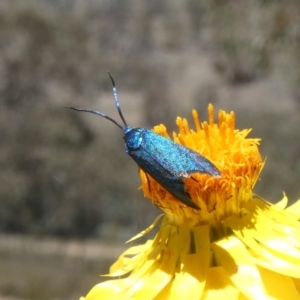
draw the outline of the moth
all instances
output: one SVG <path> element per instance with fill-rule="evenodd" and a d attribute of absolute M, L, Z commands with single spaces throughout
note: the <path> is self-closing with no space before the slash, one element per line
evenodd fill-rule
<path fill-rule="evenodd" d="M 76 111 L 92 113 L 107 119 L 120 128 L 123 132 L 123 136 L 125 144 L 125 151 L 137 164 L 146 174 L 146 176 L 150 176 L 179 201 L 189 207 L 196 209 L 201 209 L 192 200 L 186 189 L 184 180 L 196 173 L 203 173 L 208 174 L 214 177 L 220 177 L 221 173 L 212 162 L 197 152 L 175 142 L 143 127 L 134 128 L 128 125 L 122 113 L 121 107 L 118 100 L 117 91 L 114 79 L 108 71 L 113 87 L 113 98 L 120 117 L 124 126 L 109 116 L 96 110 L 83 108 L 77 108 L 68 106 L 65 107 Z"/>

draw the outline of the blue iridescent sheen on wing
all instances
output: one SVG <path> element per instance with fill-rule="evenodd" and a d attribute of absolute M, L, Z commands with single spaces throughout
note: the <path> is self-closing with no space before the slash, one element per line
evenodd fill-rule
<path fill-rule="evenodd" d="M 186 191 L 183 179 L 189 177 L 194 173 L 205 173 L 215 177 L 219 177 L 220 173 L 216 167 L 207 159 L 198 153 L 192 150 L 174 142 L 145 128 L 133 128 L 124 134 L 126 152 L 130 155 L 143 171 L 150 175 L 154 179 L 176 198 L 183 203 L 193 208 L 200 209 L 195 203 L 191 201 L 189 194 Z"/>

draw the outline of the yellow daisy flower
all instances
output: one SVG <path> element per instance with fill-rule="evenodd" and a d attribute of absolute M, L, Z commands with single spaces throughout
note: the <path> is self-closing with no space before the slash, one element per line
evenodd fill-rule
<path fill-rule="evenodd" d="M 222 174 L 219 179 L 203 174 L 193 174 L 193 178 L 186 179 L 185 184 L 191 199 L 202 209 L 198 210 L 185 206 L 171 195 L 160 185 L 140 171 L 144 193 L 154 204 L 164 211 L 163 215 L 158 217 L 150 227 L 131 239 L 136 239 L 148 233 L 161 221 L 156 237 L 142 245 L 132 247 L 125 251 L 111 267 L 109 276 L 114 278 L 95 286 L 83 300 L 121 299 L 148 300 L 180 299 L 199 300 L 222 299 L 300 299 L 300 212 L 300 201 L 287 208 L 287 199 L 285 195 L 279 203 L 274 205 L 253 194 L 253 188 L 264 164 L 258 149 L 259 139 L 246 138 L 251 129 L 239 131 L 235 127 L 235 114 L 219 111 L 218 122 L 215 124 L 213 106 L 208 106 L 208 122 L 200 123 L 197 112 L 192 112 L 196 130 L 191 130 L 185 119 L 177 118 L 179 133 L 173 135 L 174 141 L 199 152 L 215 164 Z M 154 128 L 154 132 L 168 137 L 165 126 L 161 125 Z"/>

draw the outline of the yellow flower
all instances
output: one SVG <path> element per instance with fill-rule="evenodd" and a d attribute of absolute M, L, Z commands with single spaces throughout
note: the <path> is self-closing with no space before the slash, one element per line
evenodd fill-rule
<path fill-rule="evenodd" d="M 201 124 L 196 111 L 192 111 L 196 130 L 190 129 L 185 119 L 177 118 L 179 133 L 173 135 L 174 141 L 197 151 L 214 163 L 222 174 L 221 179 L 202 174 L 193 174 L 193 178 L 186 179 L 185 184 L 190 197 L 202 210 L 198 210 L 185 206 L 152 179 L 147 183 L 149 177 L 140 171 L 144 193 L 153 203 L 164 211 L 164 215 L 158 217 L 150 227 L 131 239 L 136 239 L 148 233 L 161 221 L 158 232 L 153 240 L 148 240 L 145 244 L 132 247 L 125 251 L 111 267 L 109 276 L 115 278 L 95 286 L 83 300 L 122 299 L 144 300 L 149 299 L 187 299 L 191 300 L 224 299 L 300 299 L 300 221 L 300 201 L 287 208 L 287 199 L 285 195 L 279 203 L 274 205 L 255 195 L 253 189 L 264 163 L 258 150 L 259 139 L 246 138 L 250 130 L 235 130 L 235 116 L 233 112 L 229 114 L 219 111 L 218 123 L 214 122 L 213 105 L 208 106 L 209 121 Z M 168 137 L 165 127 L 161 125 L 154 128 L 155 132 Z"/>

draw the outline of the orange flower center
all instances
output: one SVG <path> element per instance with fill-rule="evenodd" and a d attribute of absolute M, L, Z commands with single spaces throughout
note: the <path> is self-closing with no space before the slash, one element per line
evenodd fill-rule
<path fill-rule="evenodd" d="M 232 215 L 239 215 L 244 204 L 250 201 L 253 197 L 252 190 L 261 170 L 263 166 L 263 162 L 258 149 L 259 139 L 246 138 L 251 129 L 239 130 L 235 129 L 235 117 L 234 112 L 227 113 L 221 110 L 219 112 L 217 124 L 214 120 L 214 109 L 211 103 L 208 107 L 208 122 L 200 123 L 197 110 L 192 111 L 195 126 L 195 130 L 190 128 L 186 119 L 177 118 L 176 123 L 179 129 L 179 134 L 173 133 L 174 142 L 178 143 L 198 152 L 203 156 L 210 160 L 222 173 L 221 178 L 216 178 L 205 174 L 197 173 L 192 174 L 192 178 L 184 179 L 186 189 L 192 200 L 202 209 L 196 210 L 186 206 L 175 198 L 153 179 L 141 170 L 142 187 L 145 196 L 151 199 L 153 203 L 164 211 L 167 215 L 170 222 L 178 225 L 187 222 L 191 225 L 210 224 L 218 228 L 222 220 L 226 217 Z M 154 132 L 169 138 L 165 125 L 154 126 Z M 149 178 L 150 182 L 146 182 Z"/>

